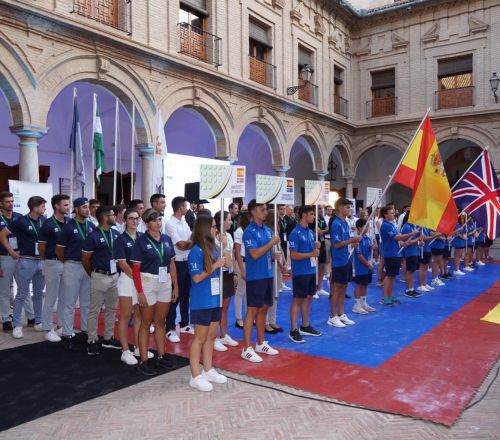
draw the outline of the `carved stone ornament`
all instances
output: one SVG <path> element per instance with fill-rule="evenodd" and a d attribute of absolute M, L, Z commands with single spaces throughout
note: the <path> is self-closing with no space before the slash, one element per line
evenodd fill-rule
<path fill-rule="evenodd" d="M 322 19 L 321 15 L 317 14 L 314 17 L 314 29 L 316 34 L 322 36 L 326 33 L 326 28 L 323 23 L 323 19 Z"/>
<path fill-rule="evenodd" d="M 203 94 L 202 90 L 196 87 L 194 87 L 193 90 L 193 99 L 194 101 L 198 101 L 202 99 L 203 95 Z"/>
<path fill-rule="evenodd" d="M 303 15 L 300 11 L 300 9 L 301 1 L 299 0 L 295 8 L 292 8 L 290 11 L 290 16 L 292 20 L 292 21 L 296 21 L 299 24 L 303 17 Z"/>
<path fill-rule="evenodd" d="M 363 45 L 360 45 L 360 48 L 356 51 L 356 55 L 360 56 L 367 55 L 371 53 L 371 46 L 372 40 L 370 36 Z"/>
<path fill-rule="evenodd" d="M 471 15 L 470 17 L 469 15 L 469 24 L 470 32 L 473 33 L 478 33 L 485 32 L 489 27 L 489 25 L 481 20 Z"/>
<path fill-rule="evenodd" d="M 284 9 L 286 2 L 286 0 L 272 0 L 272 3 L 273 7 L 281 9 Z"/>
<path fill-rule="evenodd" d="M 394 32 L 393 32 L 391 38 L 392 36 L 392 45 L 393 49 L 405 48 L 408 46 L 409 42 L 410 41 L 406 40 Z"/>
<path fill-rule="evenodd" d="M 436 23 L 422 36 L 422 42 L 426 43 L 428 42 L 432 42 L 438 39 L 439 37 L 439 25 L 440 24 Z"/>
<path fill-rule="evenodd" d="M 101 57 L 98 57 L 97 62 L 98 74 L 100 78 L 105 78 L 106 76 L 109 72 L 111 68 L 111 65 L 109 60 Z"/>

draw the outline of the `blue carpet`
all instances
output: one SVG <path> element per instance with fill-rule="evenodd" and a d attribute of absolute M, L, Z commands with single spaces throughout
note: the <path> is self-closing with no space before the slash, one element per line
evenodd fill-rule
<path fill-rule="evenodd" d="M 278 334 L 267 334 L 266 338 L 272 346 L 360 365 L 375 368 L 418 338 L 432 329 L 496 282 L 500 277 L 499 265 L 489 264 L 463 277 L 457 277 L 450 281 L 445 281 L 446 285 L 415 299 L 404 297 L 405 284 L 396 279 L 395 286 L 395 294 L 403 303 L 392 307 L 385 307 L 379 304 L 382 290 L 373 283 L 368 289 L 368 303 L 378 310 L 368 315 L 358 315 L 351 312 L 355 299 L 346 299 L 346 314 L 357 323 L 344 329 L 335 328 L 326 324 L 330 308 L 328 296 L 313 301 L 311 312 L 311 324 L 323 333 L 321 337 L 305 337 L 305 344 L 295 344 L 288 339 L 289 325 L 289 309 L 292 296 L 290 292 L 280 292 L 278 303 L 277 323 L 286 331 Z M 229 327 L 228 331 L 231 336 L 239 339 L 243 339 L 243 332 L 234 326 L 233 300 L 229 312 Z M 348 293 L 353 297 L 354 283 L 349 284 Z M 328 283 L 324 282 L 324 288 L 328 291 Z"/>

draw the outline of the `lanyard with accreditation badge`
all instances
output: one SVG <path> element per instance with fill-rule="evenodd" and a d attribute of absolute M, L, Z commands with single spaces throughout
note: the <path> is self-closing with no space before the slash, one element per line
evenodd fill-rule
<path fill-rule="evenodd" d="M 117 269 L 116 260 L 114 260 L 114 244 L 111 230 L 110 233 L 110 237 L 109 241 L 108 239 L 102 228 L 99 226 L 98 228 L 111 254 L 110 267 L 110 273 L 113 274 L 117 272 Z"/>
<path fill-rule="evenodd" d="M 18 248 L 17 242 L 17 238 L 15 236 L 11 236 L 8 238 L 9 244 L 12 248 L 12 249 L 17 250 Z M 9 225 L 9 221 L 5 218 L 3 214 L 0 214 L 0 219 L 1 217 L 4 222 L 6 227 L 8 228 L 10 224 Z M 14 220 L 13 215 L 10 220 L 11 222 Z"/>
<path fill-rule="evenodd" d="M 146 237 L 148 241 L 154 249 L 160 258 L 160 263 L 158 275 L 159 275 L 159 282 L 163 283 L 164 282 L 168 282 L 168 270 L 167 266 L 163 266 L 164 262 L 164 247 L 163 242 L 160 242 L 160 249 L 153 243 L 149 237 L 150 236 L 146 236 Z M 160 235 L 160 239 L 161 241 L 161 237 Z"/>
<path fill-rule="evenodd" d="M 36 237 L 38 240 L 38 231 L 39 231 L 28 215 L 25 216 L 32 227 Z M 38 245 L 38 241 L 36 241 L 35 244 L 35 255 L 39 255 Z M 38 228 L 40 228 L 41 227 L 40 222 L 40 218 L 36 221 L 37 223 Z"/>

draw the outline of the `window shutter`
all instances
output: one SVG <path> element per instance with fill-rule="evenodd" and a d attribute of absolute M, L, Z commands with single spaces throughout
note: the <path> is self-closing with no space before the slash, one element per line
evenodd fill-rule
<path fill-rule="evenodd" d="M 394 68 L 389 70 L 374 72 L 370 75 L 372 76 L 372 89 L 387 88 L 395 86 L 395 72 Z"/>
<path fill-rule="evenodd" d="M 334 83 L 338 85 L 342 85 L 343 83 L 342 75 L 344 70 L 336 66 L 334 66 Z"/>
<path fill-rule="evenodd" d="M 249 24 L 249 38 L 270 48 L 272 48 L 271 39 L 270 35 L 269 28 L 257 22 L 250 19 Z"/>
<path fill-rule="evenodd" d="M 206 7 L 206 0 L 183 0 L 180 2 L 181 6 L 182 6 L 186 7 L 196 13 L 198 13 L 204 16 L 209 16 L 208 11 Z"/>
<path fill-rule="evenodd" d="M 301 47 L 299 47 L 298 52 L 298 64 L 301 66 L 305 66 L 303 65 L 308 64 L 311 68 L 312 69 L 313 68 L 312 61 L 312 53 L 307 50 Z"/>
<path fill-rule="evenodd" d="M 465 73 L 469 73 L 473 71 L 472 59 L 472 55 L 443 59 L 438 61 L 438 77 L 443 77 L 456 75 Z"/>

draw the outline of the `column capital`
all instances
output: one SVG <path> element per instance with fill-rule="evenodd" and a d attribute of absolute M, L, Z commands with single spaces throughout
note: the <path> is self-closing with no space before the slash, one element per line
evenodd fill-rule
<path fill-rule="evenodd" d="M 277 166 L 273 166 L 273 169 L 277 175 L 281 177 L 285 177 L 287 172 L 290 170 L 290 166 L 283 165 L 279 165 Z"/>
<path fill-rule="evenodd" d="M 10 127 L 10 131 L 20 137 L 26 137 L 31 138 L 38 139 L 42 137 L 47 134 L 49 128 L 33 125 L 16 125 Z"/>
<path fill-rule="evenodd" d="M 354 175 L 348 174 L 346 174 L 343 176 L 346 181 L 351 181 L 351 183 L 354 179 Z"/>
<path fill-rule="evenodd" d="M 329 173 L 328 171 L 324 170 L 313 170 L 313 171 L 318 177 L 321 181 L 325 180 L 325 175 L 326 177 Z"/>
<path fill-rule="evenodd" d="M 154 151 L 155 147 L 154 144 L 150 143 L 139 143 L 141 144 L 136 144 L 135 147 L 139 152 L 141 157 L 145 159 L 144 155 L 149 156 L 153 154 L 155 150 Z"/>
<path fill-rule="evenodd" d="M 238 161 L 238 157 L 234 156 L 216 156 L 215 159 L 223 161 L 226 161 L 230 163 L 231 164 L 233 164 Z"/>

